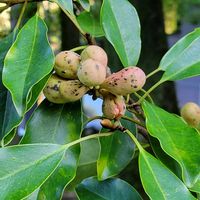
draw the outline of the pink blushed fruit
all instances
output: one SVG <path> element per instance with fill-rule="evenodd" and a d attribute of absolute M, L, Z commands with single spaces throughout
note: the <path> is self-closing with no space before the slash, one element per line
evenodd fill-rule
<path fill-rule="evenodd" d="M 143 87 L 146 81 L 146 76 L 142 69 L 139 68 L 134 66 L 129 66 L 131 67 L 128 67 L 119 71 L 119 72 L 114 73 L 108 77 L 106 79 L 102 85 L 101 84 L 101 88 L 103 88 L 116 95 L 122 95 L 124 96 L 130 94 L 139 90 Z"/>

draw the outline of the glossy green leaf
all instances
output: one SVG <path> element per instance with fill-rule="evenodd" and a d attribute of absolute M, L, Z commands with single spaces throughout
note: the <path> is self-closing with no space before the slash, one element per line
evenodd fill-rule
<path fill-rule="evenodd" d="M 64 104 L 60 105 L 51 103 L 46 100 L 44 100 L 41 104 L 35 111 L 33 115 L 29 121 L 26 128 L 26 132 L 24 137 L 20 143 L 47 143 L 65 144 L 77 139 L 80 137 L 81 127 L 81 106 L 80 102 Z M 63 191 L 65 187 L 75 176 L 80 152 L 79 145 L 74 146 L 76 147 L 72 147 L 67 150 L 62 162 L 60 164 L 56 170 L 43 185 L 40 189 L 39 193 L 39 197 L 44 199 L 49 199 L 53 196 L 55 200 L 61 198 Z"/>
<path fill-rule="evenodd" d="M 4 59 L 6 55 L 7 52 L 12 44 L 13 39 L 13 35 L 11 34 L 5 38 L 4 39 L 0 41 L 0 140 L 2 137 L 2 126 L 3 128 L 4 115 L 6 106 L 7 90 L 4 86 L 2 82 L 2 74 Z"/>
<path fill-rule="evenodd" d="M 90 12 L 85 12 L 87 11 L 82 12 L 77 18 L 77 20 L 81 28 L 86 32 L 90 34 L 95 37 L 97 37 L 104 36 L 104 32 L 101 26 L 100 21 L 100 13 L 101 3 L 100 1 L 96 1 L 93 6 L 91 6 Z"/>
<path fill-rule="evenodd" d="M 85 10 L 89 12 L 90 10 L 90 4 L 89 0 L 78 0 L 78 1 Z"/>
<path fill-rule="evenodd" d="M 152 200 L 180 200 L 178 199 L 185 200 L 195 200 L 195 199 L 191 194 L 187 188 L 180 179 L 179 179 L 166 167 L 158 160 L 155 158 L 150 154 L 144 150 L 140 150 L 139 161 L 139 169 L 143 187 L 148 195 Z"/>
<path fill-rule="evenodd" d="M 103 3 L 101 11 L 101 21 L 105 34 L 105 36 L 108 40 L 113 46 L 118 54 L 121 61 L 125 67 L 133 65 L 136 65 L 138 61 L 141 49 L 140 28 L 140 24 L 138 16 L 136 11 L 132 4 L 127 1 L 129 0 L 104 0 Z"/>
<path fill-rule="evenodd" d="M 165 71 L 161 80 L 162 81 L 173 80 L 177 80 L 186 78 L 194 76 L 200 75 L 200 67 L 199 69 L 200 63 L 200 53 L 199 55 L 200 47 L 200 28 L 196 29 L 192 32 L 188 34 L 176 43 L 165 55 L 162 59 L 159 66 L 160 69 Z"/>
<path fill-rule="evenodd" d="M 6 106 L 5 108 L 4 119 L 2 129 L 2 136 L 3 144 L 6 145 L 11 141 L 15 134 L 15 128 L 19 125 L 23 118 L 19 116 L 13 103 L 11 96 L 9 92 L 7 92 Z"/>
<path fill-rule="evenodd" d="M 76 192 L 80 200 L 126 200 L 142 200 L 142 199 L 136 190 L 130 185 L 126 182 L 118 178 L 113 178 L 103 181 L 98 181 L 96 177 L 93 177 L 86 179 L 76 187 Z"/>
<path fill-rule="evenodd" d="M 55 169 L 58 165 L 62 158 L 65 150 L 62 145 L 44 144 L 37 144 L 33 145 L 21 145 L 2 148 L 0 150 L 0 200 L 19 200 L 29 195 L 41 185 Z"/>
<path fill-rule="evenodd" d="M 190 127 L 179 117 L 175 115 L 169 113 L 158 107 L 147 102 L 143 102 L 143 107 L 146 117 L 146 123 L 148 131 L 152 136 L 157 138 L 160 142 L 162 149 L 179 163 L 182 169 L 182 176 L 183 180 L 188 187 L 191 188 L 200 181 L 200 158 L 199 154 L 200 142 L 200 135 L 197 130 Z"/>
<path fill-rule="evenodd" d="M 0 139 L 2 144 L 6 145 L 11 142 L 16 132 L 15 129 L 16 126 L 19 125 L 22 119 L 18 114 L 12 101 L 11 96 L 7 89 L 5 87 L 2 82 L 2 73 L 4 62 L 5 57 L 15 38 L 13 33 L 12 33 L 5 38 L 1 40 L 0 45 Z"/>
<path fill-rule="evenodd" d="M 100 138 L 99 140 L 101 145 L 101 149 L 99 157 L 97 164 L 98 179 L 100 180 L 104 180 L 108 178 L 116 175 L 124 169 L 132 159 L 134 154 L 135 147 L 132 141 L 130 140 L 129 136 L 119 131 L 117 131 L 112 135 L 108 137 Z"/>
<path fill-rule="evenodd" d="M 43 20 L 36 15 L 26 23 L 20 31 L 14 43 L 8 52 L 5 59 L 3 73 L 3 82 L 10 92 L 17 111 L 20 116 L 23 116 L 26 110 L 27 102 L 29 94 L 33 86 L 37 83 L 48 74 L 52 70 L 54 62 L 54 56 L 51 48 L 48 41 L 47 36 L 47 28 Z"/>
<path fill-rule="evenodd" d="M 148 138 L 149 139 L 151 147 L 156 157 L 157 158 L 167 167 L 179 178 L 181 179 L 182 175 L 181 174 L 181 170 L 180 166 L 177 162 L 176 160 L 175 160 L 163 151 L 163 150 L 160 146 L 159 140 L 157 140 L 154 136 L 153 138 L 150 134 Z"/>
<path fill-rule="evenodd" d="M 73 1 L 71 0 L 66 0 L 68 1 L 64 0 L 52 0 L 55 2 L 60 6 L 58 7 L 62 7 L 61 8 L 64 12 L 68 12 L 70 15 L 74 15 L 73 6 Z"/>

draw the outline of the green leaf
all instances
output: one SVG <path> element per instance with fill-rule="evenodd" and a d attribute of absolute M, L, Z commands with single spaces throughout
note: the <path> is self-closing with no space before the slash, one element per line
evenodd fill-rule
<path fill-rule="evenodd" d="M 12 33 L 9 35 L 0 42 L 0 90 L 0 139 L 2 144 L 5 145 L 9 144 L 12 140 L 15 135 L 16 131 L 15 130 L 15 126 L 16 128 L 18 124 L 19 125 L 22 120 L 22 117 L 19 116 L 12 101 L 11 96 L 7 89 L 5 87 L 2 82 L 2 73 L 4 62 L 5 57 L 7 52 L 11 46 L 15 38 L 13 33 Z"/>
<path fill-rule="evenodd" d="M 198 182 L 200 182 L 200 158 L 199 154 L 200 140 L 200 135 L 197 130 L 190 127 L 179 117 L 175 115 L 169 113 L 158 107 L 147 102 L 143 102 L 143 107 L 146 117 L 146 123 L 148 131 L 152 136 L 157 138 L 159 141 L 163 150 L 169 155 L 177 161 L 180 165 L 182 169 L 182 174 L 183 180 L 188 187 L 191 188 Z"/>
<path fill-rule="evenodd" d="M 97 174 L 97 161 L 99 156 L 100 148 L 99 140 L 97 139 L 90 139 L 92 140 L 87 140 L 83 142 L 80 144 L 81 148 L 81 151 L 78 165 L 77 169 L 76 176 L 72 182 L 68 185 L 66 189 L 69 190 L 71 190 L 75 188 L 82 180 L 92 176 L 96 176 Z"/>
<path fill-rule="evenodd" d="M 156 157 L 167 167 L 179 178 L 181 178 L 181 169 L 179 164 L 174 159 L 164 152 L 162 148 L 161 149 L 159 141 L 156 138 L 151 136 L 150 134 L 149 137 L 148 136 L 150 143 L 151 147 Z"/>
<path fill-rule="evenodd" d="M 74 1 L 70 0 L 65 1 L 67 0 L 52 0 L 57 3 L 62 10 L 67 12 L 71 15 L 74 15 L 73 6 L 73 2 Z"/>
<path fill-rule="evenodd" d="M 99 181 L 94 177 L 90 177 L 92 178 L 85 179 L 82 183 L 77 186 L 76 190 L 77 196 L 78 196 L 80 200 L 126 200 L 142 200 L 142 199 L 136 190 L 130 185 L 126 182 L 118 178 L 114 178 L 103 181 Z"/>
<path fill-rule="evenodd" d="M 154 200 L 162 200 L 160 199 L 169 200 L 179 200 L 177 199 L 186 200 L 195 200 L 195 199 L 191 194 L 187 188 L 182 182 L 181 180 L 176 177 L 173 173 L 158 160 L 155 158 L 150 154 L 144 150 L 141 150 L 139 156 L 139 169 L 143 187 L 150 198 Z"/>
<path fill-rule="evenodd" d="M 174 80 L 184 79 L 190 77 L 200 75 L 200 67 L 199 69 L 200 61 L 200 53 L 199 55 L 200 47 L 200 28 L 198 28 L 193 31 L 185 36 L 180 40 L 165 54 L 160 63 L 159 69 L 160 67 L 160 69 L 165 71 L 161 80 L 161 81 Z"/>
<path fill-rule="evenodd" d="M 86 10 L 88 13 L 90 10 L 90 4 L 89 0 L 78 0 L 78 1 L 85 11 Z"/>
<path fill-rule="evenodd" d="M 0 200 L 6 200 L 10 199 L 19 200 L 29 195 L 41 185 L 56 168 L 61 160 L 64 154 L 65 149 L 62 145 L 44 144 L 37 144 L 33 145 L 21 145 L 8 147 L 0 149 Z"/>
<path fill-rule="evenodd" d="M 26 133 L 21 143 L 47 143 L 65 144 L 75 140 L 80 137 L 81 127 L 81 105 L 79 101 L 75 103 L 61 104 L 54 104 L 44 100 L 34 113 L 27 125 Z M 47 199 L 54 197 L 54 200 L 61 198 L 63 191 L 65 187 L 75 176 L 80 152 L 79 145 L 77 145 L 68 149 L 67 150 L 63 160 L 55 171 L 43 185 L 40 189 L 39 193 L 39 197 Z"/>
<path fill-rule="evenodd" d="M 3 144 L 6 145 L 11 141 L 15 134 L 15 128 L 19 125 L 22 120 L 22 117 L 19 116 L 13 103 L 11 96 L 9 92 L 7 92 L 6 106 L 5 108 L 4 119 L 2 129 L 2 136 Z"/>
<path fill-rule="evenodd" d="M 97 2 L 99 1 L 95 2 L 93 6 L 91 6 L 90 12 L 85 12 L 87 11 L 82 12 L 77 18 L 77 20 L 81 28 L 86 32 L 90 34 L 95 37 L 99 37 L 104 36 L 104 33 L 100 23 L 100 14 L 101 2 Z"/>
<path fill-rule="evenodd" d="M 48 41 L 47 36 L 47 28 L 43 20 L 36 15 L 28 21 L 20 31 L 14 43 L 8 52 L 5 59 L 3 73 L 3 82 L 10 92 L 17 111 L 20 116 L 23 116 L 26 110 L 27 103 L 28 97 L 33 86 L 37 83 L 48 74 L 52 70 L 54 62 L 54 56 L 51 48 Z"/>
<path fill-rule="evenodd" d="M 135 147 L 133 143 L 130 139 L 129 136 L 119 131 L 117 131 L 112 135 L 108 137 L 100 138 L 101 149 L 99 158 L 97 164 L 98 179 L 100 180 L 104 180 L 108 178 L 116 175 L 124 169 L 132 159 L 134 154 Z"/>
<path fill-rule="evenodd" d="M 138 61 L 141 49 L 140 28 L 140 24 L 138 16 L 136 11 L 132 4 L 127 1 L 129 0 L 104 0 L 103 3 L 101 11 L 101 21 L 105 34 L 105 36 L 108 40 L 113 46 L 118 54 L 121 61 L 125 67 L 133 65 L 136 65 Z"/>

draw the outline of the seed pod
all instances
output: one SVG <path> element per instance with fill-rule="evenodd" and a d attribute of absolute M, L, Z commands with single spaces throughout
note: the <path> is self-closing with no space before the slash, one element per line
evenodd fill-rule
<path fill-rule="evenodd" d="M 186 103 L 182 108 L 181 111 L 181 115 L 183 118 L 190 126 L 198 128 L 197 127 L 199 126 L 200 122 L 200 108 L 197 104 L 192 102 L 190 102 Z"/>
<path fill-rule="evenodd" d="M 59 89 L 61 94 L 64 98 L 66 102 L 73 102 L 78 100 L 82 98 L 82 97 L 89 89 L 88 87 L 84 85 L 78 80 L 67 80 L 65 81 L 60 84 L 60 88 Z"/>
<path fill-rule="evenodd" d="M 116 73 L 113 73 L 111 76 L 107 77 L 103 84 L 102 83 L 101 88 L 107 89 L 110 92 L 116 95 L 121 95 L 126 96 L 124 95 L 130 94 L 139 90 L 144 86 L 146 79 L 145 73 L 139 68 L 138 67 L 130 66 L 130 67 L 123 69 Z"/>
<path fill-rule="evenodd" d="M 81 56 L 81 60 L 84 61 L 88 59 L 92 59 L 97 61 L 101 63 L 102 65 L 106 67 L 108 62 L 108 58 L 106 52 L 100 47 L 95 45 L 91 45 L 89 46 L 82 51 Z"/>
<path fill-rule="evenodd" d="M 49 79 L 44 89 L 43 88 L 43 92 L 45 96 L 49 101 L 54 103 L 61 104 L 65 103 L 65 99 L 64 98 L 60 93 L 59 89 L 60 85 L 63 81 L 66 81 L 55 74 L 53 74 Z"/>
<path fill-rule="evenodd" d="M 78 70 L 77 74 L 80 81 L 85 85 L 89 87 L 99 86 L 99 85 L 103 83 L 106 77 L 106 68 L 100 63 L 99 62 L 92 59 L 88 59 L 81 63 L 81 64 Z"/>
<path fill-rule="evenodd" d="M 118 119 L 125 114 L 126 107 L 123 96 L 116 96 L 112 94 L 111 94 L 104 96 L 103 100 L 102 111 L 105 117 L 109 119 Z"/>
<path fill-rule="evenodd" d="M 76 54 L 75 52 L 69 51 L 63 51 L 56 55 L 55 64 L 54 68 L 56 73 L 57 74 L 62 77 L 64 78 L 71 79 L 76 79 L 77 77 L 77 70 L 80 64 L 80 55 Z"/>

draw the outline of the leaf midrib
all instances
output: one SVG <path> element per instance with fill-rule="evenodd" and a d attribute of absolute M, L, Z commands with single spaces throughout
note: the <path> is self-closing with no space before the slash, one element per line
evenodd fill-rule
<path fill-rule="evenodd" d="M 152 175 L 154 180 L 155 180 L 155 182 L 157 185 L 162 195 L 164 200 L 166 199 L 163 193 L 162 192 L 162 188 L 159 183 L 156 177 L 153 172 L 153 170 L 150 165 L 149 166 L 148 160 L 145 155 L 145 152 L 143 151 L 139 152 L 141 153 L 146 163 L 149 168 L 150 171 Z"/>
<path fill-rule="evenodd" d="M 116 15 L 114 14 L 117 12 L 113 12 L 113 8 L 115 10 L 110 3 L 111 2 L 106 2 L 110 5 L 110 9 L 112 10 L 111 14 L 112 12 L 113 18 L 115 20 L 113 20 L 115 24 L 118 31 L 119 35 L 121 39 L 121 41 L 124 41 L 120 32 L 120 29 L 116 19 Z M 124 42 L 120 42 L 120 46 L 124 47 L 121 49 L 124 49 L 125 57 L 126 57 L 126 61 L 127 63 L 126 64 L 130 63 L 129 62 L 128 57 L 127 59 L 126 48 Z M 120 53 L 119 55 L 122 60 L 123 60 L 121 57 Z M 114 46 L 117 51 L 115 44 Z M 112 40 L 111 42 L 113 43 Z"/>
<path fill-rule="evenodd" d="M 29 76 L 27 76 L 29 73 L 32 59 L 35 45 L 36 45 L 36 39 L 38 31 L 38 15 L 36 15 L 36 18 L 34 27 L 35 33 L 34 31 L 34 36 L 31 50 L 30 57 L 28 59 L 29 61 L 27 67 L 28 65 L 28 69 L 25 77 L 24 83 L 25 83 L 27 82 L 27 77 Z M 25 85 L 27 84 L 24 84 L 23 87 L 22 93 L 24 97 Z M 26 100 L 27 102 L 28 95 L 30 91 L 29 91 L 26 97 L 25 96 Z M 26 104 L 25 106 L 27 106 Z"/>
<path fill-rule="evenodd" d="M 58 153 L 65 150 L 63 147 L 62 145 L 60 148 L 50 154 L 47 154 L 47 156 L 40 157 L 42 158 L 40 159 L 35 162 L 30 162 L 30 163 L 29 165 L 25 165 L 25 167 L 21 168 L 20 169 L 13 172 L 14 173 L 6 174 L 6 176 L 0 177 L 0 181 L 4 180 L 13 176 L 33 166 L 39 163 L 39 162 L 43 162 L 44 160 L 48 160 L 47 159 L 55 154 L 59 154 Z"/>
<path fill-rule="evenodd" d="M 172 75 L 161 79 L 162 81 L 169 80 L 175 76 L 183 71 L 187 70 L 189 68 L 197 62 L 195 61 L 196 62 L 189 65 L 190 66 L 183 68 L 185 67 L 181 68 L 179 68 L 181 69 Z M 200 39 L 200 37 L 198 37 L 189 44 L 191 45 L 186 46 L 188 47 L 184 49 L 180 55 L 179 53 L 179 57 L 178 55 L 177 60 L 183 55 L 181 54 L 185 54 L 183 53 L 188 50 L 193 44 L 194 42 L 195 44 L 195 41 Z M 163 70 L 167 72 L 167 67 L 170 67 L 168 66 L 172 65 L 169 69 L 173 67 L 173 63 L 175 59 L 176 60 L 175 58 L 172 63 L 171 61 L 171 63 L 166 67 L 166 70 Z"/>

